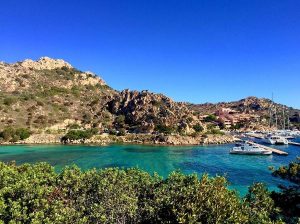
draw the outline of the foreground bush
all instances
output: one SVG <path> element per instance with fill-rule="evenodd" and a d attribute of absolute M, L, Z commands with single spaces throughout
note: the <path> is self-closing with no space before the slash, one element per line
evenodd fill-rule
<path fill-rule="evenodd" d="M 300 223 L 300 156 L 295 161 L 291 162 L 288 166 L 280 166 L 277 170 L 273 170 L 273 175 L 280 178 L 284 179 L 290 182 L 290 186 L 285 186 L 281 185 L 278 187 L 282 190 L 279 192 L 272 192 L 272 197 L 275 203 L 275 205 L 281 209 L 280 216 L 282 218 L 288 223 Z"/>
<path fill-rule="evenodd" d="M 273 203 L 264 187 L 258 184 L 251 188 L 249 193 L 245 199 L 241 199 L 235 192 L 227 189 L 227 180 L 223 177 L 210 178 L 206 175 L 199 179 L 196 175 L 185 175 L 177 172 L 171 173 L 166 180 L 156 175 L 151 176 L 147 173 L 137 169 L 125 169 L 112 168 L 101 170 L 90 170 L 83 173 L 77 166 L 66 168 L 60 173 L 54 172 L 54 168 L 44 162 L 33 165 L 26 164 L 19 166 L 12 164 L 5 164 L 0 162 L 0 223 L 107 223 L 242 223 L 272 223 L 269 217 L 274 210 Z"/>

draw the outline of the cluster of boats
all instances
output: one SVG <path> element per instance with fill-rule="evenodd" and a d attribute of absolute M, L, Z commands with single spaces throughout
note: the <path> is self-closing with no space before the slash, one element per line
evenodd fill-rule
<path fill-rule="evenodd" d="M 291 140 L 296 138 L 300 138 L 300 131 L 296 130 L 278 130 L 275 132 L 250 132 L 245 135 L 248 136 L 253 136 L 257 138 L 261 139 L 261 143 L 269 144 L 274 145 L 288 145 Z"/>

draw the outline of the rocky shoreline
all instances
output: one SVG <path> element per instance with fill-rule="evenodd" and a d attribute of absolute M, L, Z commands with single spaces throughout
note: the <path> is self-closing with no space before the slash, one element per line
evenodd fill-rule
<path fill-rule="evenodd" d="M 239 139 L 231 135 L 210 135 L 202 136 L 200 135 L 195 137 L 191 136 L 171 135 L 163 135 L 141 134 L 127 134 L 124 136 L 119 136 L 104 134 L 100 135 L 95 135 L 89 139 L 85 139 L 75 140 L 68 143 L 72 145 L 79 144 L 107 145 L 116 143 L 133 144 L 156 145 L 176 146 L 193 145 L 200 145 L 223 144 L 227 144 L 235 142 Z M 15 143 L 7 142 L 0 143 L 1 144 L 9 145 L 20 144 L 63 144 L 60 139 L 64 136 L 60 134 L 32 134 L 29 138 Z"/>

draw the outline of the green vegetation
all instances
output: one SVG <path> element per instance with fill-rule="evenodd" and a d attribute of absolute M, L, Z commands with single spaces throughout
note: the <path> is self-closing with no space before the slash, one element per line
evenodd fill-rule
<path fill-rule="evenodd" d="M 98 133 L 98 130 L 96 129 L 90 129 L 86 130 L 70 130 L 66 135 L 62 137 L 61 141 L 64 142 L 66 142 L 76 140 L 83 140 L 91 138 L 94 135 Z"/>
<path fill-rule="evenodd" d="M 193 126 L 193 129 L 197 132 L 201 132 L 205 129 L 198 123 L 197 124 Z"/>
<path fill-rule="evenodd" d="M 272 197 L 274 201 L 276 206 L 278 206 L 281 210 L 281 215 L 280 217 L 284 219 L 287 223 L 300 223 L 300 157 L 298 157 L 296 161 L 292 162 L 287 166 L 283 166 L 278 168 L 277 170 L 273 170 L 273 175 L 291 182 L 291 186 L 279 186 L 282 192 L 272 192 Z"/>
<path fill-rule="evenodd" d="M 228 183 L 224 177 L 209 178 L 206 174 L 200 178 L 196 175 L 186 175 L 176 172 L 171 173 L 168 178 L 164 179 L 155 174 L 151 175 L 138 169 L 124 169 L 112 168 L 101 170 L 91 170 L 83 172 L 77 167 L 66 167 L 61 173 L 56 173 L 53 167 L 45 163 L 38 163 L 34 165 L 25 164 L 20 166 L 0 162 L 0 223 L 54 223 L 58 224 L 67 223 L 203 223 L 212 224 L 235 223 L 251 224 L 264 223 L 280 223 L 270 218 L 275 210 L 270 197 L 263 185 L 255 185 L 251 187 L 248 195 L 243 200 L 234 191 L 227 189 Z"/>
<path fill-rule="evenodd" d="M 81 127 L 79 124 L 75 123 L 71 124 L 67 126 L 69 129 L 80 129 Z"/>
<path fill-rule="evenodd" d="M 206 117 L 204 119 L 205 122 L 210 122 L 217 121 L 217 117 L 215 115 L 211 114 Z"/>
<path fill-rule="evenodd" d="M 9 106 L 15 103 L 16 101 L 16 99 L 11 97 L 6 97 L 5 99 L 4 97 L 3 104 Z"/>
<path fill-rule="evenodd" d="M 28 129 L 24 128 L 20 128 L 6 127 L 0 133 L 0 140 L 1 142 L 1 138 L 4 142 L 16 142 L 20 140 L 23 140 L 29 137 L 30 135 L 30 131 Z"/>
<path fill-rule="evenodd" d="M 120 115 L 116 117 L 115 122 L 120 125 L 124 125 L 125 123 L 125 116 L 124 115 Z"/>
<path fill-rule="evenodd" d="M 211 134 L 220 135 L 224 135 L 224 132 L 217 128 L 217 126 L 213 124 L 208 124 L 207 127 L 207 132 L 206 130 L 205 134 Z"/>
<path fill-rule="evenodd" d="M 205 132 L 205 134 L 210 134 L 219 135 L 223 135 L 226 134 L 222 131 L 218 129 L 213 129 L 215 128 L 211 129 Z"/>
<path fill-rule="evenodd" d="M 120 128 L 118 131 L 117 135 L 120 136 L 125 136 L 126 134 L 126 130 L 124 128 Z"/>
<path fill-rule="evenodd" d="M 238 123 L 236 124 L 231 126 L 231 129 L 234 130 L 238 130 L 244 127 L 246 125 L 242 123 Z"/>
<path fill-rule="evenodd" d="M 161 133 L 167 134 L 171 134 L 175 132 L 175 128 L 173 127 L 168 126 L 161 124 L 159 124 L 155 126 L 155 131 L 157 131 Z"/>

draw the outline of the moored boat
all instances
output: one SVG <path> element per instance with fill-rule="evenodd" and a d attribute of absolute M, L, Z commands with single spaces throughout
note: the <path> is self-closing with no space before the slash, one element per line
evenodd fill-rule
<path fill-rule="evenodd" d="M 262 139 L 263 142 L 267 144 L 278 145 L 286 145 L 288 144 L 288 140 L 285 138 L 281 136 L 271 135 L 269 135 Z"/>
<path fill-rule="evenodd" d="M 240 144 L 234 147 L 230 150 L 230 154 L 250 155 L 271 155 L 272 153 L 272 151 L 266 150 L 260 147 L 255 145 L 251 145 L 247 143 L 243 143 L 245 144 Z"/>

